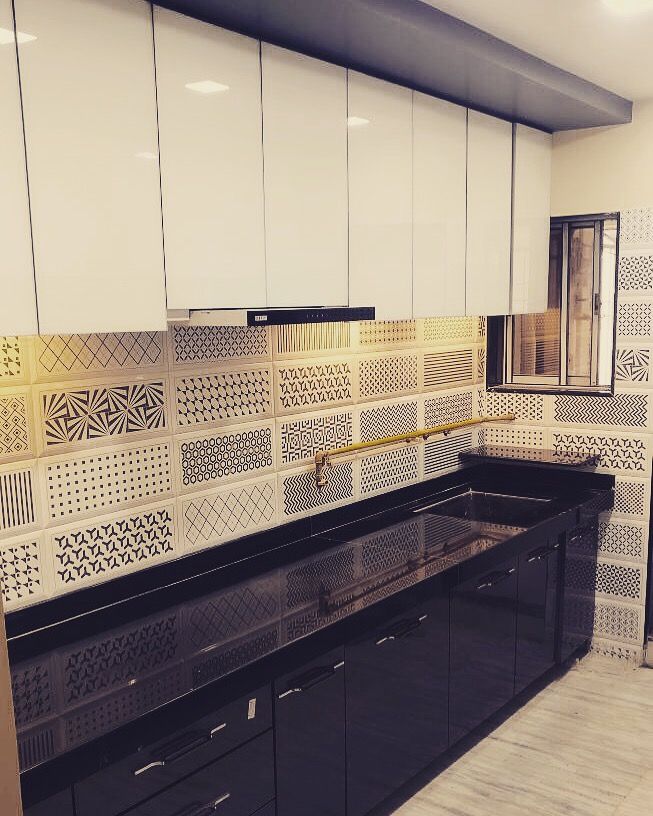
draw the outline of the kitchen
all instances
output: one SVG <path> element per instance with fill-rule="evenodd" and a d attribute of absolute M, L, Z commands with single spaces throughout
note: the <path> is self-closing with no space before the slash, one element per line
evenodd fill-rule
<path fill-rule="evenodd" d="M 467 0 L 337 0 L 321 2 L 198 0 L 0 0 L 1 213 L 0 386 L 0 575 L 5 629 L 0 640 L 3 816 L 196 816 L 207 813 L 260 816 L 523 812 L 631 814 L 653 791 L 647 736 L 620 705 L 632 696 L 643 716 L 650 694 L 647 666 L 653 268 L 653 109 L 646 79 L 653 6 L 648 0 L 583 0 L 576 6 Z M 527 756 L 500 753 L 511 740 L 542 756 L 546 792 L 509 779 Z M 557 783 L 570 768 L 600 781 L 592 785 Z M 539 25 L 526 25 L 515 9 L 528 5 Z M 582 25 L 588 47 L 569 38 Z"/>

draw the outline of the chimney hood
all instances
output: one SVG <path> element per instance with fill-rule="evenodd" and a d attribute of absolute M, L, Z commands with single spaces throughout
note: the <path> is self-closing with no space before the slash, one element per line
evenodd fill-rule
<path fill-rule="evenodd" d="M 168 310 L 168 322 L 202 326 L 255 326 L 358 321 L 375 319 L 375 307 L 302 307 L 298 308 L 237 309 L 181 310 Z"/>

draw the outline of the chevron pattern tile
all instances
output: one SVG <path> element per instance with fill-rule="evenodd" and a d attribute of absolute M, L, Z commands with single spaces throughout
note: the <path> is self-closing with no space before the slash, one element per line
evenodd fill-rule
<path fill-rule="evenodd" d="M 597 425 L 639 429 L 647 428 L 649 420 L 649 402 L 648 395 L 637 393 L 620 393 L 610 397 L 604 396 L 593 396 L 559 395 L 555 397 L 554 418 L 556 422 L 584 425 Z"/>

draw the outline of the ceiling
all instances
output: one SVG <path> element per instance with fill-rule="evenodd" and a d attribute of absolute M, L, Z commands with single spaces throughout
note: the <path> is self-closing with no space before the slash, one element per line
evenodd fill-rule
<path fill-rule="evenodd" d="M 421 0 L 428 4 L 477 27 L 528 52 L 613 92 L 635 101 L 653 97 L 653 6 L 639 13 L 619 14 L 607 7 L 603 0 Z"/>

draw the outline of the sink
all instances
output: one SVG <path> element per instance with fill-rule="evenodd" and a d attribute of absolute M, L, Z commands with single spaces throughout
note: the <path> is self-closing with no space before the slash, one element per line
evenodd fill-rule
<path fill-rule="evenodd" d="M 414 512 L 465 519 L 478 522 L 523 527 L 530 527 L 555 514 L 555 503 L 552 499 L 517 496 L 469 490 L 462 494 L 419 509 Z"/>

